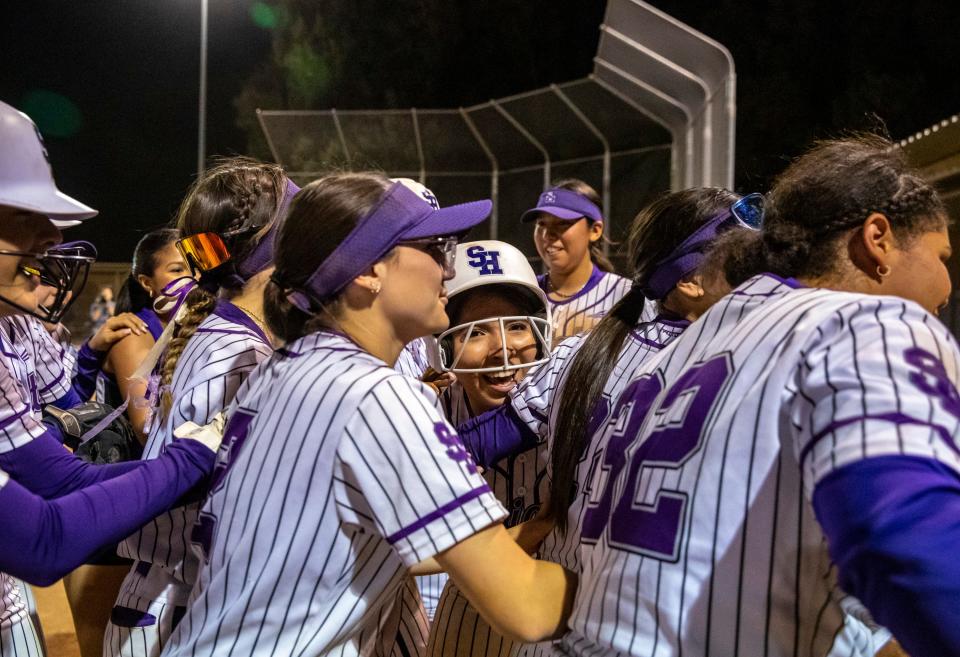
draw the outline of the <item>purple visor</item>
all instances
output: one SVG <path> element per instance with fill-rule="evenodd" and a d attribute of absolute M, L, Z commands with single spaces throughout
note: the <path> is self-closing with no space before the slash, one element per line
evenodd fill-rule
<path fill-rule="evenodd" d="M 438 236 L 456 235 L 464 233 L 487 218 L 492 210 L 492 201 L 484 200 L 435 209 L 420 196 L 398 181 L 388 189 L 381 199 L 313 273 L 307 281 L 289 294 L 288 299 L 303 312 L 311 313 L 315 302 L 321 302 L 335 295 L 402 241 Z"/>
<path fill-rule="evenodd" d="M 262 271 L 272 264 L 274 259 L 274 244 L 279 227 L 285 218 L 292 199 L 296 193 L 300 191 L 300 187 L 287 178 L 285 192 L 277 211 L 276 217 L 267 233 L 262 237 L 252 252 L 236 265 L 236 270 L 239 276 L 245 281 L 249 280 L 252 276 Z"/>
<path fill-rule="evenodd" d="M 522 222 L 534 221 L 539 213 L 546 213 L 564 220 L 577 220 L 581 218 L 587 218 L 593 221 L 603 221 L 602 213 L 598 207 L 582 194 L 562 188 L 551 188 L 540 195 L 537 206 L 525 212 L 521 217 Z"/>
<path fill-rule="evenodd" d="M 658 263 L 648 281 L 642 288 L 645 297 L 652 300 L 663 300 L 681 279 L 697 270 L 706 258 L 706 254 L 712 244 L 720 234 L 736 226 L 751 230 L 760 230 L 764 216 L 762 194 L 751 194 L 740 199 L 728 209 L 716 215 L 693 233 L 666 258 Z"/>

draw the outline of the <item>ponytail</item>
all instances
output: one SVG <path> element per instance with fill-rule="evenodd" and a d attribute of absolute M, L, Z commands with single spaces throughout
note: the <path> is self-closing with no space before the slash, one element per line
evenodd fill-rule
<path fill-rule="evenodd" d="M 135 313 L 151 305 L 151 298 L 144 288 L 136 279 L 134 273 L 130 273 L 124 281 L 117 295 L 114 312 L 118 315 L 125 312 Z"/>
<path fill-rule="evenodd" d="M 213 311 L 216 304 L 216 297 L 200 287 L 196 287 L 190 292 L 185 301 L 186 307 L 185 315 L 178 323 L 161 361 L 161 389 L 164 390 L 162 402 L 165 416 L 172 406 L 172 398 L 169 392 L 178 361 L 189 340 L 193 336 L 201 322 Z"/>
<path fill-rule="evenodd" d="M 589 253 L 592 263 L 601 270 L 608 273 L 616 273 L 616 268 L 606 255 L 604 254 L 602 245 L 606 240 L 605 234 L 598 240 L 589 244 Z"/>
<path fill-rule="evenodd" d="M 625 340 L 630 332 L 638 323 L 646 302 L 639 286 L 634 285 L 590 332 L 573 358 L 567 375 L 562 385 L 557 403 L 559 409 L 556 421 L 555 440 L 551 454 L 552 482 L 550 493 L 550 514 L 562 533 L 567 531 L 567 511 L 575 496 L 576 468 L 591 438 L 589 428 L 606 383 L 616 363 Z"/>

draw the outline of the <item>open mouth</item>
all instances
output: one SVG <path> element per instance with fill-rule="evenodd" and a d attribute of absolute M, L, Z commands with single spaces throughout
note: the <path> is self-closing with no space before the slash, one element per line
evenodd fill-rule
<path fill-rule="evenodd" d="M 481 377 L 487 386 L 501 393 L 506 393 L 513 389 L 517 383 L 516 376 L 516 372 L 508 372 L 506 373 L 491 373 L 481 374 Z"/>

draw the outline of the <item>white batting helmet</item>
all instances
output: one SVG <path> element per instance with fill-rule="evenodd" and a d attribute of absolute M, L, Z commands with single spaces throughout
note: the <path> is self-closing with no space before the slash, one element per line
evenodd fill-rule
<path fill-rule="evenodd" d="M 34 122 L 25 114 L 0 101 L 0 205 L 21 209 L 47 216 L 59 227 L 71 226 L 96 215 L 97 211 L 60 192 L 54 181 L 46 150 Z"/>
<path fill-rule="evenodd" d="M 485 318 L 453 326 L 438 336 L 440 370 L 469 373 L 500 372 L 527 368 L 544 362 L 548 359 L 552 341 L 552 326 L 549 304 L 545 293 L 539 286 L 534 272 L 524 255 L 512 245 L 500 241 L 484 240 L 458 244 L 455 266 L 456 275 L 445 284 L 451 302 L 459 295 L 481 286 L 504 285 L 516 288 L 532 299 L 536 314 Z M 476 325 L 499 322 L 503 361 L 501 366 L 469 369 L 457 368 L 463 349 L 456 351 L 453 347 L 453 337 L 461 331 L 465 332 L 464 345 Z M 506 324 L 513 321 L 528 321 L 531 332 L 537 341 L 538 360 L 520 364 L 510 364 L 506 340 Z"/>

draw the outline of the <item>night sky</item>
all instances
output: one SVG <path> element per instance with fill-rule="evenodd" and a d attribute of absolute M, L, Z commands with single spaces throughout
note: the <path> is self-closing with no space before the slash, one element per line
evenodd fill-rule
<path fill-rule="evenodd" d="M 102 261 L 126 261 L 141 233 L 168 222 L 194 175 L 196 159 L 200 0 L 36 0 L 29 3 L 5 2 L 0 34 L 4 62 L 0 76 L 0 99 L 32 114 L 42 128 L 60 189 L 101 210 L 99 218 L 70 232 L 71 239 L 89 238 L 100 247 Z M 955 72 L 960 55 L 960 2 L 813 1 L 658 0 L 653 4 L 727 45 L 735 57 L 738 79 L 737 188 L 762 189 L 774 174 L 812 138 L 837 133 L 840 129 L 876 127 L 879 117 L 894 138 L 904 137 L 960 110 L 960 78 Z M 469 2 L 394 0 L 319 0 L 315 4 L 378 19 L 359 29 L 356 19 L 343 27 L 357 41 L 375 33 L 380 43 L 350 52 L 364 55 L 355 65 L 363 76 L 385 62 L 416 71 L 422 60 L 431 62 L 429 81 L 380 95 L 375 72 L 355 87 L 329 90 L 327 96 L 336 107 L 444 107 L 464 105 L 580 77 L 591 70 L 604 3 L 537 0 Z M 253 71 L 271 56 L 271 30 L 258 26 L 254 0 L 210 0 L 209 74 L 207 154 L 245 153 L 248 138 L 238 126 L 234 100 Z M 390 13 L 419 10 L 426 12 L 423 33 L 403 33 L 397 38 L 389 31 Z"/>

